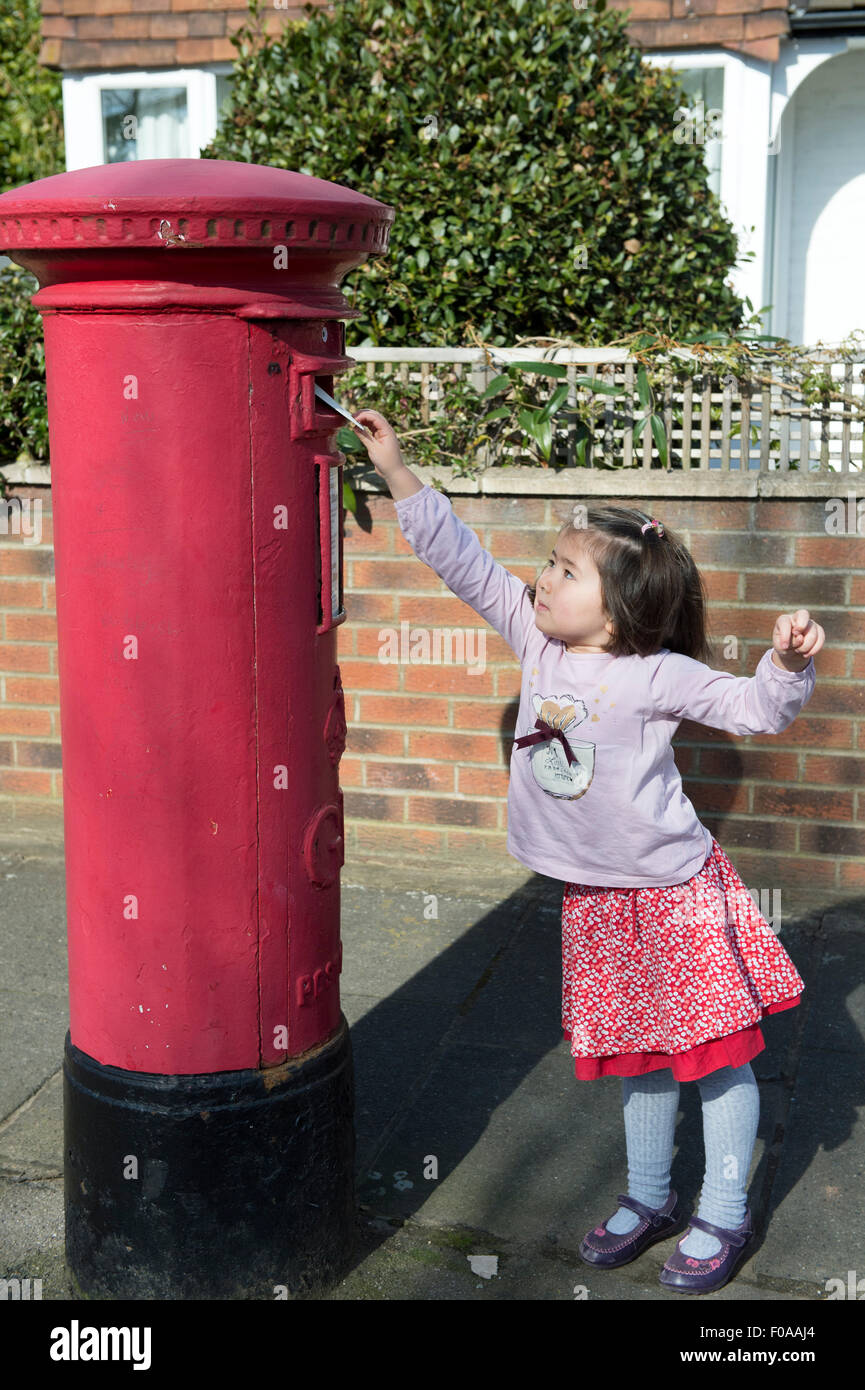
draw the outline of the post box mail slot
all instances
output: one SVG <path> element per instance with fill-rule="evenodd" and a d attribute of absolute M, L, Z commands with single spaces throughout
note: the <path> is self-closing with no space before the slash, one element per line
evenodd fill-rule
<path fill-rule="evenodd" d="M 315 395 L 315 384 L 320 384 L 329 395 L 334 395 L 333 377 L 348 370 L 356 365 L 355 360 L 344 356 L 312 356 L 292 349 L 289 373 L 289 384 L 291 408 L 289 412 L 290 426 L 290 438 L 294 440 L 314 434 L 329 434 L 344 423 L 341 416 L 321 403 Z"/>
<path fill-rule="evenodd" d="M 316 632 L 320 634 L 343 622 L 346 617 L 343 593 L 343 467 L 346 457 L 340 452 L 331 455 L 321 454 L 314 457 L 315 490 L 317 504 L 315 512 L 318 532 L 316 553 L 319 558 L 318 585 L 319 616 Z"/>

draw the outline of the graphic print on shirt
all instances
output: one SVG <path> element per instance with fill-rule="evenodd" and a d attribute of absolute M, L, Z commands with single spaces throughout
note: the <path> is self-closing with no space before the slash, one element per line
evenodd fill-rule
<path fill-rule="evenodd" d="M 545 724 L 563 731 L 575 760 L 569 764 L 561 739 L 554 737 L 517 750 L 517 754 L 523 756 L 528 752 L 534 777 L 538 785 L 550 795 L 563 799 L 577 799 L 585 794 L 592 781 L 595 762 L 595 744 L 591 742 L 578 742 L 571 736 L 587 716 L 587 708 L 583 701 L 568 693 L 546 697 L 536 694 L 531 699 L 536 714 Z"/>

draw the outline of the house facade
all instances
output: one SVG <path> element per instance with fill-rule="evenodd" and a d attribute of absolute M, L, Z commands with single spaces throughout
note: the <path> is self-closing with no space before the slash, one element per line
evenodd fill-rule
<path fill-rule="evenodd" d="M 768 305 L 763 330 L 801 343 L 834 345 L 865 326 L 865 258 L 859 253 L 865 213 L 865 1 L 813 0 L 787 8 L 769 0 L 613 0 L 615 7 L 629 12 L 628 32 L 650 63 L 675 67 L 693 104 L 681 114 L 677 135 L 704 145 L 708 177 L 740 237 L 740 262 L 730 278 L 756 310 Z M 195 157 L 214 135 L 230 89 L 235 49 L 229 39 L 248 19 L 247 0 L 43 0 L 41 63 L 62 70 L 67 169 L 133 158 Z M 275 7 L 263 15 L 268 32 L 278 33 L 287 19 L 303 18 L 303 9 Z"/>

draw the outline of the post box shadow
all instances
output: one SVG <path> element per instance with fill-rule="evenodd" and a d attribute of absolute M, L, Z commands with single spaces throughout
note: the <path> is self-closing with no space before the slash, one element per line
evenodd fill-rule
<path fill-rule="evenodd" d="M 346 1275 L 404 1226 L 452 1269 L 479 1283 L 468 1256 L 498 1256 L 499 1274 L 520 1248 L 572 1261 L 581 1268 L 578 1245 L 590 1227 L 613 1213 L 616 1193 L 629 1189 L 620 1077 L 578 1082 L 561 1021 L 561 882 L 536 875 L 497 902 L 438 883 L 432 872 L 415 886 L 390 889 L 364 882 L 364 870 L 346 868 L 342 894 L 344 962 L 340 994 L 351 1032 L 356 1098 L 358 1246 Z M 784 946 L 806 983 L 802 1005 L 762 1020 L 766 1048 L 751 1063 L 761 1092 L 761 1112 L 748 1192 L 759 1229 L 789 1197 L 791 1213 L 802 1212 L 801 1240 L 807 1240 L 806 1200 L 830 1151 L 849 1141 L 863 1093 L 862 1018 L 844 1005 L 865 969 L 861 901 L 802 914 L 783 926 Z M 681 1084 L 671 1181 L 690 1211 L 696 1211 L 704 1174 L 703 1125 L 699 1087 L 693 1082 Z M 825 939 L 820 924 L 829 915 L 841 930 L 845 914 L 852 920 L 842 938 Z M 412 1277 L 412 1297 L 423 1297 L 421 1274 Z M 647 1268 L 647 1285 L 656 1291 L 657 1270 Z M 826 1069 L 825 1048 L 832 1049 L 833 1067 Z"/>

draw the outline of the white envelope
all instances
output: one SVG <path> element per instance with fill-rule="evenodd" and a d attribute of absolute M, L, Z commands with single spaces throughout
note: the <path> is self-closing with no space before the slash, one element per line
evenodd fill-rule
<path fill-rule="evenodd" d="M 315 393 L 323 402 L 350 422 L 356 428 L 374 439 L 374 437 L 369 429 L 359 421 L 355 420 L 353 416 L 345 409 L 341 406 L 325 391 L 320 386 L 316 384 L 315 389 Z"/>

